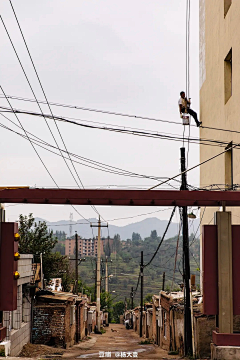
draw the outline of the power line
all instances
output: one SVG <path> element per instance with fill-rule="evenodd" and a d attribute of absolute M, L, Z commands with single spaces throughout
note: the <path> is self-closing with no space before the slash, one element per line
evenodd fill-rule
<path fill-rule="evenodd" d="M 139 284 L 141 275 L 140 271 L 139 273 L 138 280 L 135 290 L 132 292 L 134 292 L 133 299 L 138 289 Z"/>
<path fill-rule="evenodd" d="M 28 136 L 27 132 L 23 126 L 17 114 L 15 114 L 15 116 L 18 121 L 20 125 L 22 130 L 23 130 L 25 134 L 25 138 L 29 141 L 34 150 L 42 164 L 49 175 L 56 186 L 59 188 L 58 184 L 57 183 L 51 174 L 41 157 L 35 147 L 29 136 Z M 74 209 L 81 217 L 87 221 L 88 221 L 83 215 L 79 213 L 77 209 L 72 205 L 71 205 Z M 3 93 L 4 95 L 5 93 L 1 85 L 0 84 L 0 88 Z M 6 98 L 7 101 L 10 107 L 11 107 L 11 103 L 10 103 L 9 99 Z"/>
<path fill-rule="evenodd" d="M 159 244 L 154 254 L 148 263 L 144 265 L 144 268 L 151 264 L 152 261 L 155 257 L 164 239 L 170 225 L 176 209 L 176 206 L 174 207 L 172 212 L 168 223 L 164 233 L 160 242 L 159 243 Z"/>
<path fill-rule="evenodd" d="M 60 150 L 56 139 L 43 113 L 40 105 L 35 94 L 35 93 L 29 80 L 25 70 L 19 57 L 15 47 L 13 43 L 9 33 L 4 22 L 2 17 L 0 15 L 1 20 L 6 32 L 13 49 L 20 65 L 25 77 L 33 95 L 38 106 L 44 119 L 49 130 L 54 140 L 54 141 L 58 148 L 61 155 L 62 155 L 61 151 Z M 66 161 L 67 160 L 63 158 L 63 159 L 70 171 L 71 173 L 71 171 Z M 72 173 L 73 179 L 74 177 Z M 7 97 L 6 99 L 8 100 Z"/>
<path fill-rule="evenodd" d="M 66 117 L 54 116 L 47 114 L 42 114 L 18 109 L 14 109 L 17 113 L 35 116 L 38 116 L 64 122 L 78 126 L 90 129 L 94 129 L 120 133 L 142 137 L 162 139 L 181 142 L 184 138 L 184 134 L 183 136 L 177 135 L 179 134 L 165 133 L 161 132 L 161 133 L 150 130 L 141 129 L 128 127 L 125 126 L 116 128 L 111 124 L 107 124 L 99 122 L 90 121 L 88 120 L 78 119 L 78 121 L 82 121 L 86 123 L 77 122 L 72 120 Z M 229 142 L 225 142 L 221 140 L 202 138 L 189 137 L 189 141 L 192 143 L 205 145 L 212 146 L 227 146 Z M 88 123 L 100 124 L 103 126 L 91 125 Z M 11 110 L 4 107 L 0 107 L 2 109 L 7 110 Z"/>
<path fill-rule="evenodd" d="M 146 117 L 138 115 L 134 115 L 123 113 L 113 112 L 105 110 L 94 109 L 83 107 L 72 105 L 63 104 L 59 103 L 49 102 L 50 105 L 60 107 L 74 109 L 89 111 L 98 113 L 102 113 L 106 114 L 119 116 L 132 118 L 146 120 L 154 121 L 159 122 L 163 122 L 171 124 L 181 125 L 182 127 L 182 122 L 175 122 L 173 121 L 156 118 Z M 227 132 L 236 133 L 240 134 L 240 131 L 235 130 L 212 127 L 210 127 L 201 125 L 202 130 L 203 128 L 207 129 Z M 16 100 L 33 103 L 37 101 L 33 99 L 26 98 L 10 95 L 6 95 L 7 97 L 11 99 Z M 45 101 L 37 100 L 40 104 L 47 104 Z M 0 99 L 5 97 L 0 95 Z M 191 125 L 189 126 L 195 127 L 195 125 Z"/>
<path fill-rule="evenodd" d="M 159 181 L 161 178 L 168 179 L 167 177 L 161 177 L 149 176 L 141 174 L 135 173 L 105 164 L 86 158 L 83 157 L 72 153 L 70 153 L 70 155 L 88 163 L 90 164 L 87 164 L 74 160 L 73 161 L 87 167 L 102 171 L 124 176 L 140 178 L 149 179 Z M 57 148 L 38 137 L 31 133 L 26 131 L 29 135 L 30 134 L 37 139 L 30 138 L 35 142 L 35 144 L 56 155 L 61 156 L 61 155 L 48 149 L 44 146 L 42 145 L 46 145 L 55 149 Z M 17 132 L 2 124 L 0 126 L 4 127 L 5 129 L 10 131 L 24 138 L 26 138 L 24 135 Z M 5 115 L 1 114 L 3 117 L 18 127 L 21 128 L 21 127 L 7 117 Z M 61 149 L 62 152 L 66 152 L 65 151 Z"/>
<path fill-rule="evenodd" d="M 234 147 L 240 146 L 239 142 L 238 144 L 233 145 L 226 149 L 222 152 L 194 166 L 189 169 L 187 169 L 184 171 L 172 177 L 168 180 L 162 182 L 148 189 L 151 190 L 159 186 L 164 184 L 170 180 L 172 180 L 182 175 L 183 174 L 188 172 L 210 161 L 225 153 L 231 149 L 236 148 Z"/>
<path fill-rule="evenodd" d="M 55 137 L 43 113 L 40 105 L 37 100 L 37 98 L 26 73 L 17 52 L 2 17 L 1 18 L 2 22 L 9 39 L 21 67 L 27 81 L 34 97 L 43 116 L 50 132 L 59 151 L 62 156 L 62 152 L 60 150 L 59 146 Z M 27 44 L 23 33 L 19 22 L 15 11 L 13 6 L 11 0 L 9 0 L 11 6 L 17 23 L 24 42 L 26 48 L 36 75 L 42 91 L 46 102 L 50 111 L 50 112 L 53 117 L 53 114 L 50 106 L 47 99 L 46 94 L 44 90 L 34 63 Z M 77 172 L 70 156 L 68 152 L 64 141 L 61 133 L 58 127 L 57 122 L 53 119 L 56 127 L 65 149 L 71 162 L 75 172 L 83 188 L 84 188 L 81 180 Z M 66 158 L 62 157 L 74 180 L 79 188 L 80 188 L 78 183 L 73 173 L 68 164 Z M 100 215 L 99 213 L 94 206 L 91 206 L 98 215 Z"/>

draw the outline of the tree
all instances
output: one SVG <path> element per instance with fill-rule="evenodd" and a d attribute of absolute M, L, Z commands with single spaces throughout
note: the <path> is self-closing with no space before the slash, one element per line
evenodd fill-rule
<path fill-rule="evenodd" d="M 109 241 L 109 237 L 108 240 L 104 248 L 105 255 L 109 257 L 111 256 L 111 249 Z"/>
<path fill-rule="evenodd" d="M 52 252 L 56 253 L 54 252 L 58 252 L 62 255 L 65 255 L 65 245 L 58 242 L 55 246 L 52 251 Z"/>
<path fill-rule="evenodd" d="M 119 301 L 113 305 L 113 319 L 115 323 L 120 323 L 120 315 L 123 315 L 125 309 L 125 305 L 124 301 Z"/>
<path fill-rule="evenodd" d="M 137 246 L 139 246 L 142 239 L 141 240 L 141 235 L 138 233 L 133 232 L 132 235 L 132 243 Z"/>
<path fill-rule="evenodd" d="M 144 299 L 143 302 L 146 303 L 148 302 L 152 302 L 152 298 L 153 294 L 147 294 Z"/>
<path fill-rule="evenodd" d="M 36 223 L 32 213 L 30 213 L 29 216 L 23 216 L 22 213 L 19 217 L 19 232 L 20 236 L 19 245 L 19 252 L 23 254 L 32 254 L 38 257 L 42 252 L 43 256 L 43 270 L 45 279 L 49 280 L 52 277 L 62 277 L 64 285 L 64 290 L 67 291 L 69 290 L 69 286 L 72 280 L 72 275 L 69 269 L 69 262 L 67 256 L 62 256 L 59 252 L 53 253 L 52 251 L 57 243 L 57 239 L 53 237 L 53 231 L 48 231 L 48 229 L 45 221 Z"/>
<path fill-rule="evenodd" d="M 74 282 L 74 273 L 73 269 L 71 272 L 69 265 L 69 261 L 67 256 L 62 256 L 59 252 L 55 252 L 57 253 L 43 254 L 43 266 L 44 278 L 48 281 L 52 278 L 62 278 L 62 284 L 64 291 L 70 291 L 70 284 Z"/>
<path fill-rule="evenodd" d="M 103 291 L 102 293 L 101 291 L 100 298 L 101 310 L 104 310 L 108 312 L 108 319 L 110 323 L 112 319 L 112 295 L 110 293 Z"/>
<path fill-rule="evenodd" d="M 120 236 L 119 234 L 115 234 L 114 236 L 113 243 L 113 248 L 115 252 L 116 250 L 117 254 L 121 249 L 121 241 Z"/>
<path fill-rule="evenodd" d="M 19 232 L 20 236 L 19 245 L 19 252 L 25 254 L 34 254 L 34 255 L 42 253 L 49 254 L 54 247 L 57 242 L 57 239 L 53 237 L 53 231 L 48 231 L 48 229 L 45 221 L 36 223 L 32 213 L 30 213 L 29 216 L 24 216 L 20 213 L 19 220 Z"/>
<path fill-rule="evenodd" d="M 152 230 L 151 233 L 150 237 L 155 240 L 157 239 L 158 235 L 157 236 L 157 231 L 156 230 Z"/>
<path fill-rule="evenodd" d="M 132 235 L 132 241 L 137 241 L 141 240 L 141 235 L 138 233 L 133 232 Z"/>
<path fill-rule="evenodd" d="M 63 231 L 59 231 L 57 230 L 54 234 L 54 238 L 55 236 L 58 240 L 59 241 L 65 241 L 66 237 L 66 233 Z"/>

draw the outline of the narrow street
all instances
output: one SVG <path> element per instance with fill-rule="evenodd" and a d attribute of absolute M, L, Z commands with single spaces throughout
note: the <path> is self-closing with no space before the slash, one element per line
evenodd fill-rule
<path fill-rule="evenodd" d="M 139 336 L 132 330 L 126 330 L 124 325 L 112 324 L 106 329 L 106 333 L 101 335 L 91 335 L 91 339 L 82 342 L 63 354 L 63 358 L 80 359 L 109 359 L 126 358 L 149 359 L 149 360 L 156 359 L 179 359 L 175 356 L 170 356 L 167 352 L 152 344 L 142 345 L 141 346 Z"/>

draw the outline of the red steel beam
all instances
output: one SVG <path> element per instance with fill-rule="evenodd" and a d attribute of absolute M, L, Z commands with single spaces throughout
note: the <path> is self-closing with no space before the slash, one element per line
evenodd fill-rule
<path fill-rule="evenodd" d="M 38 189 L 21 188 L 17 189 L 5 189 L 0 191 L 0 203 L 18 203 L 41 204 L 61 204 L 84 205 L 98 205 L 133 206 L 206 206 L 210 207 L 227 206 L 240 206 L 240 192 L 236 191 L 188 191 L 166 190 L 114 190 L 92 189 Z"/>

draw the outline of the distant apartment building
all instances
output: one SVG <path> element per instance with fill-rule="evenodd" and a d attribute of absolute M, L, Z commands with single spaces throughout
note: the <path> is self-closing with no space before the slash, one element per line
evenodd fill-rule
<path fill-rule="evenodd" d="M 79 237 L 78 240 L 78 252 L 80 257 L 82 256 L 86 257 L 87 256 L 97 256 L 97 240 L 96 238 L 92 239 L 83 239 Z M 65 242 L 65 255 L 74 255 L 75 247 L 75 239 L 66 239 Z M 111 252 L 113 252 L 113 239 L 107 239 L 103 238 L 102 240 L 101 238 L 101 252 L 103 255 L 105 247 L 109 245 Z"/>

